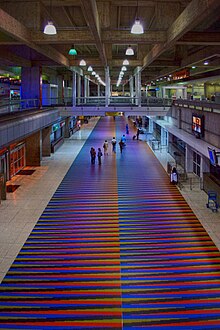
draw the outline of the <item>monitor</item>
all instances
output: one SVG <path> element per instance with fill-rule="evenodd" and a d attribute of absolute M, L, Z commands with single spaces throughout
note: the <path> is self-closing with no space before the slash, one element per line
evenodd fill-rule
<path fill-rule="evenodd" d="M 211 165 L 216 166 L 217 166 L 218 162 L 218 160 L 215 149 L 214 149 L 210 147 L 208 147 L 209 158 L 210 160 Z"/>
<path fill-rule="evenodd" d="M 201 116 L 193 114 L 192 117 L 192 130 L 196 137 L 200 138 L 200 137 L 204 136 L 204 116 Z"/>

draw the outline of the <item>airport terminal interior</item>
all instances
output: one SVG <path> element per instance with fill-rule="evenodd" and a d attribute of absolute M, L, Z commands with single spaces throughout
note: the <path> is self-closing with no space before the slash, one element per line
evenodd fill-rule
<path fill-rule="evenodd" d="M 9 0 L 0 2 L 0 233 L 0 329 L 168 329 L 200 330 L 205 329 L 220 329 L 220 75 L 220 0 L 120 0 Z"/>

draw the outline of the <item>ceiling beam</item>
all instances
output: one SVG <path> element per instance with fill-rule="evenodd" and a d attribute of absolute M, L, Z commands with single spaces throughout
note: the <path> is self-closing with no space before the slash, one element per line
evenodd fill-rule
<path fill-rule="evenodd" d="M 136 7 L 137 5 L 137 0 L 121 0 L 120 2 L 120 6 L 125 6 L 125 7 L 129 6 Z M 155 6 L 155 1 L 153 0 L 139 0 L 138 3 L 139 6 L 144 7 Z M 71 6 L 80 6 L 81 3 L 80 0 L 65 0 L 65 5 L 66 7 Z M 53 6 L 60 7 L 64 6 L 64 0 L 54 0 L 52 1 L 53 5 Z M 191 1 L 189 0 L 179 0 L 179 3 L 185 6 Z M 117 6 L 119 5 L 119 1 L 118 0 L 114 0 L 110 2 L 113 6 Z M 44 0 L 44 2 L 46 6 L 50 6 L 50 2 L 51 0 Z M 97 2 L 107 3 L 110 0 L 97 0 Z M 174 3 L 177 1 L 175 0 L 169 0 L 169 2 Z M 166 0 L 161 0 L 159 1 L 165 3 L 168 1 Z M 25 1 L 23 0 L 16 0 L 16 2 L 20 2 Z M 31 2 L 34 0 L 25 0 L 27 2 Z M 10 0 L 4 0 L 6 1 L 10 1 Z M 11 0 L 12 3 L 14 0 Z"/>
<path fill-rule="evenodd" d="M 57 34 L 53 36 L 48 36 L 38 31 L 33 32 L 32 35 L 32 40 L 37 44 L 69 44 L 71 43 L 75 45 L 77 44 L 81 44 L 86 45 L 84 44 L 90 45 L 94 45 L 95 41 L 93 36 L 91 32 L 87 29 L 77 29 L 75 30 L 70 30 L 66 31 L 58 30 Z"/>
<path fill-rule="evenodd" d="M 9 64 L 10 62 L 12 66 L 13 65 L 25 67 L 31 67 L 32 64 L 30 60 L 24 59 L 24 58 L 17 55 L 7 50 L 0 49 L 0 59 L 5 59 Z"/>
<path fill-rule="evenodd" d="M 164 43 L 166 40 L 166 31 L 148 31 L 141 35 L 133 35 L 128 31 L 120 30 L 118 31 L 102 31 L 102 42 L 106 44 L 119 44 L 117 45 L 125 44 L 129 45 L 136 44 L 141 44 Z M 50 44 L 66 44 L 70 43 L 79 44 L 95 44 L 95 40 L 91 32 L 87 29 L 78 29 L 73 30 L 73 29 L 63 31 L 58 29 L 58 34 L 53 36 L 46 36 L 40 32 L 36 31 L 32 33 L 32 39 L 34 43 L 41 44 L 48 44 L 48 39 Z"/>
<path fill-rule="evenodd" d="M 214 57 L 219 57 L 220 59 L 220 48 L 217 46 L 213 47 L 209 46 L 210 47 L 205 47 L 205 48 L 185 58 L 181 61 L 181 67 L 185 67 L 195 65 L 199 62 L 204 62 L 202 61 L 206 60 L 210 59 Z"/>
<path fill-rule="evenodd" d="M 167 32 L 167 41 L 163 44 L 156 44 L 152 49 L 145 57 L 143 61 L 143 65 L 142 70 L 149 65 L 158 57 L 165 51 L 171 48 L 175 43 L 179 39 L 186 33 L 194 28 L 195 26 L 218 10 L 220 6 L 219 0 L 192 0 L 189 4 L 174 22 L 170 27 Z"/>
<path fill-rule="evenodd" d="M 102 40 L 104 43 L 121 44 L 145 44 L 160 43 L 164 43 L 166 40 L 166 32 L 164 31 L 148 31 L 143 34 L 139 35 L 131 34 L 130 31 L 119 30 L 117 31 L 103 31 L 102 34 Z"/>
<path fill-rule="evenodd" d="M 178 40 L 176 44 L 181 45 L 200 45 L 198 46 L 205 45 L 220 45 L 220 33 L 218 32 L 187 32 L 183 37 Z"/>
<path fill-rule="evenodd" d="M 45 46 L 42 48 L 34 43 L 33 41 L 32 43 L 32 34 L 30 30 L 26 28 L 26 27 L 4 11 L 0 8 L 0 30 L 16 40 L 17 40 L 28 46 L 36 51 L 41 54 L 51 59 L 55 62 L 61 65 L 67 66 L 68 67 L 69 66 L 69 62 L 67 58 L 63 55 L 51 47 L 49 46 Z"/>
<path fill-rule="evenodd" d="M 105 54 L 105 50 L 101 40 L 101 32 L 97 7 L 96 2 L 95 0 L 81 0 L 81 5 L 84 16 L 88 26 L 94 38 L 97 50 L 98 50 L 100 58 L 104 66 L 107 66 L 107 59 Z"/>
<path fill-rule="evenodd" d="M 63 6 L 62 8 L 71 26 L 76 26 L 76 24 L 72 17 L 70 13 L 70 11 L 68 7 Z"/>

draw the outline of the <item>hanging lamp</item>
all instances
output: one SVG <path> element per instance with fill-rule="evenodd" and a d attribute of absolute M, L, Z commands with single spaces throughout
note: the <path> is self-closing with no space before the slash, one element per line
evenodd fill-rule
<path fill-rule="evenodd" d="M 48 21 L 47 25 L 44 28 L 44 29 L 43 33 L 49 35 L 56 35 L 57 33 L 56 28 L 53 23 L 52 21 Z M 50 17 L 51 15 L 52 8 L 52 4 L 51 0 L 50 1 Z"/>
<path fill-rule="evenodd" d="M 129 65 L 129 62 L 126 58 L 123 62 L 123 67 L 125 65 Z"/>
<path fill-rule="evenodd" d="M 131 29 L 131 33 L 134 34 L 143 34 L 144 32 L 143 27 L 141 23 L 139 18 L 138 17 L 138 0 L 137 1 L 136 14 L 136 18 L 134 23 Z"/>
<path fill-rule="evenodd" d="M 79 64 L 81 66 L 86 66 L 86 61 L 83 59 L 82 59 Z"/>
<path fill-rule="evenodd" d="M 126 53 L 125 54 L 129 56 L 134 55 L 134 51 L 133 48 L 132 49 L 130 45 L 126 50 Z"/>
<path fill-rule="evenodd" d="M 69 51 L 69 55 L 75 56 L 76 54 L 77 56 L 77 52 L 73 44 Z"/>
<path fill-rule="evenodd" d="M 47 25 L 44 27 L 44 34 L 51 35 L 56 35 L 57 33 L 56 28 L 53 23 L 52 21 L 48 21 Z"/>

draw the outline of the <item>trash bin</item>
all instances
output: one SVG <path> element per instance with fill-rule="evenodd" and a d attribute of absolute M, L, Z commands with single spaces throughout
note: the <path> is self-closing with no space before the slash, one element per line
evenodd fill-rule
<path fill-rule="evenodd" d="M 6 182 L 4 174 L 0 174 L 0 200 L 6 200 Z"/>

